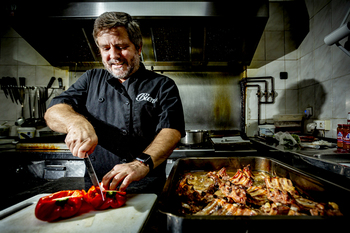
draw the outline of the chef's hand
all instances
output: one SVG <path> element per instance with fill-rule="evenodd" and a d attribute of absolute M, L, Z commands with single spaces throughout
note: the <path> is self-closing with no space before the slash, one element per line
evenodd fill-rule
<path fill-rule="evenodd" d="M 147 175 L 149 171 L 149 167 L 147 165 L 143 164 L 139 161 L 135 160 L 135 161 L 128 163 L 121 164 L 117 164 L 114 168 L 103 177 L 102 181 L 102 185 L 105 190 L 116 190 L 118 185 L 121 183 L 119 190 L 120 191 L 125 191 L 125 189 L 129 186 L 131 182 L 135 181 L 139 181 Z"/>
<path fill-rule="evenodd" d="M 82 158 L 86 157 L 86 153 L 91 154 L 94 150 L 96 146 L 98 143 L 98 138 L 93 127 L 92 126 L 85 118 L 84 120 L 86 121 L 79 121 L 72 124 L 67 128 L 68 133 L 65 139 L 65 142 L 68 147 L 74 156 L 76 156 L 80 158 Z"/>

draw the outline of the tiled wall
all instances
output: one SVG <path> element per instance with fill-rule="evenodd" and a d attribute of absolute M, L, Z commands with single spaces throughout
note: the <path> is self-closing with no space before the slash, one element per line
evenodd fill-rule
<path fill-rule="evenodd" d="M 26 77 L 26 86 L 37 86 L 46 87 L 51 77 L 56 77 L 56 81 L 54 82 L 53 87 L 58 87 L 57 78 L 60 77 L 63 79 L 63 85 L 68 86 L 68 78 L 69 74 L 68 71 L 53 67 L 39 54 L 14 30 L 6 24 L 2 22 L 0 26 L 0 77 L 15 77 L 19 83 L 18 77 Z M 4 92 L 0 89 L 0 124 L 8 120 L 8 125 L 14 125 L 14 123 L 21 115 L 21 105 L 12 102 L 10 98 L 6 98 Z M 26 106 L 24 106 L 24 118 L 29 118 L 29 106 L 27 105 L 28 97 L 26 100 Z M 16 134 L 16 128 L 12 126 L 12 134 Z M 30 101 L 34 101 L 32 97 Z"/>
<path fill-rule="evenodd" d="M 253 59 L 252 63 L 247 72 L 247 77 L 268 76 L 274 76 L 277 95 L 275 104 L 269 105 L 263 105 L 261 110 L 262 122 L 271 123 L 274 115 L 281 114 L 302 114 L 307 107 L 313 107 L 313 116 L 304 123 L 309 123 L 316 119 L 331 120 L 331 130 L 325 132 L 325 137 L 336 138 L 336 132 L 337 124 L 346 122 L 347 113 L 350 112 L 350 57 L 335 46 L 326 46 L 323 41 L 324 37 L 339 27 L 350 7 L 350 0 L 320 0 L 290 1 L 276 1 L 270 0 L 270 17 Z M 257 89 L 248 88 L 247 95 L 247 135 L 254 135 L 257 130 Z M 304 36 L 300 26 L 300 31 L 294 27 L 296 20 L 298 25 L 305 25 L 301 17 L 304 8 L 308 15 L 308 31 Z M 284 80 L 280 79 L 280 72 L 288 72 L 288 79 Z M 301 44 L 294 40 L 302 34 Z M 348 40 L 346 38 L 339 42 L 343 44 Z M 298 10 L 293 12 L 293 7 Z"/>

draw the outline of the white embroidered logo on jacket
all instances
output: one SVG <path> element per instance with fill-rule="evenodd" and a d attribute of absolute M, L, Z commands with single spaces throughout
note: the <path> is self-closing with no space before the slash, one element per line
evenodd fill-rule
<path fill-rule="evenodd" d="M 149 96 L 151 95 L 147 93 L 141 93 L 137 95 L 136 100 L 137 101 L 147 101 L 152 103 L 156 103 L 158 100 L 156 97 L 155 99 Z"/>

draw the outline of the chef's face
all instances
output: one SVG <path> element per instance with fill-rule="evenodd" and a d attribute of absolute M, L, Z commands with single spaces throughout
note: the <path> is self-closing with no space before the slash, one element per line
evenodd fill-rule
<path fill-rule="evenodd" d="M 121 27 L 116 27 L 108 31 L 101 33 L 97 38 L 97 40 L 101 54 L 103 63 L 106 69 L 116 78 L 117 78 L 123 82 L 131 75 L 138 70 L 140 60 L 141 48 L 138 50 L 136 50 L 135 45 L 130 41 L 125 27 L 119 26 Z"/>

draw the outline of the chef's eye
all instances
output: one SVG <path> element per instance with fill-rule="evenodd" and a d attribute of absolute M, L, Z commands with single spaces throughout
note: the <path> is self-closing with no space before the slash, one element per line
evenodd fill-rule
<path fill-rule="evenodd" d="M 117 48 L 121 50 L 124 50 L 128 48 L 128 46 L 118 46 Z"/>

